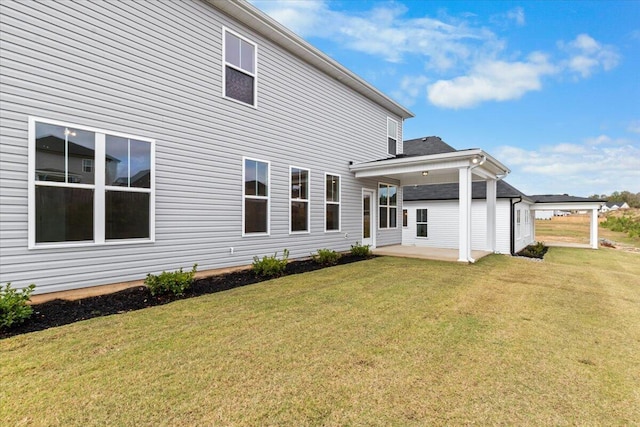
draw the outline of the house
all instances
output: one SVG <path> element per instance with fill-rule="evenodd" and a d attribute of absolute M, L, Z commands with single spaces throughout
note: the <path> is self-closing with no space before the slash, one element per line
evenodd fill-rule
<path fill-rule="evenodd" d="M 629 205 L 625 202 L 607 202 L 601 207 L 601 212 L 605 212 L 614 211 L 620 209 L 629 209 Z"/>
<path fill-rule="evenodd" d="M 402 126 L 414 114 L 243 0 L 187 0 L 171 2 L 30 2 L 2 1 L 3 42 L 0 166 L 0 283 L 11 282 L 17 289 L 35 282 L 36 294 L 143 279 L 148 274 L 198 265 L 199 271 L 250 264 L 253 258 L 288 249 L 292 258 L 307 257 L 321 247 L 344 251 L 356 242 L 380 246 L 402 243 L 402 178 L 394 168 L 362 176 L 363 165 L 389 166 L 402 151 Z M 483 153 L 478 151 L 456 157 L 455 167 L 477 161 Z M 491 160 L 475 172 L 492 177 Z M 406 169 L 404 177 L 420 176 Z"/>
<path fill-rule="evenodd" d="M 446 183 L 403 187 L 403 245 L 420 246 L 439 248 L 457 248 L 458 241 L 459 191 L 457 184 Z M 498 180 L 496 187 L 496 212 L 495 245 L 490 251 L 506 254 L 515 254 L 534 241 L 533 200 L 503 180 Z M 485 182 L 472 182 L 471 218 L 473 231 L 471 245 L 473 250 L 486 250 L 490 247 L 487 238 L 487 188 Z M 455 149 L 436 136 L 403 141 L 404 155 L 415 156 L 426 154 L 433 155 L 463 151 Z"/>

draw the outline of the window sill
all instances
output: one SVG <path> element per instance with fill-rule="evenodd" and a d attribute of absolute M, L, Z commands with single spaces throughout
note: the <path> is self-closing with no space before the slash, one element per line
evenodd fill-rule
<path fill-rule="evenodd" d="M 252 108 L 257 110 L 258 109 L 257 105 L 257 102 L 253 104 L 249 104 L 231 97 L 224 95 L 223 94 L 222 98 L 228 100 L 237 104 Z"/>
<path fill-rule="evenodd" d="M 86 241 L 80 242 L 70 242 L 38 243 L 34 245 L 29 245 L 28 249 L 31 250 L 56 249 L 65 249 L 72 248 L 93 247 L 116 246 L 121 246 L 139 244 L 148 244 L 155 243 L 155 239 L 128 239 L 126 240 L 112 240 L 99 243 Z"/>

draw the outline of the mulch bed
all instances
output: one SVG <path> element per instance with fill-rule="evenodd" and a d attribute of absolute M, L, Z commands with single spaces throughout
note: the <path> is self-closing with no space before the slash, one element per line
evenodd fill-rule
<path fill-rule="evenodd" d="M 268 279 L 256 276 L 250 269 L 198 279 L 194 280 L 193 285 L 180 296 L 169 294 L 152 296 L 147 287 L 141 286 L 126 289 L 118 292 L 71 301 L 58 299 L 39 304 L 33 305 L 33 315 L 22 324 L 14 325 L 8 330 L 0 330 L 0 339 L 68 324 L 87 319 L 132 311 L 165 304 L 175 301 L 223 291 L 260 282 Z M 297 274 L 317 270 L 325 267 L 310 259 L 309 260 L 293 261 L 287 265 L 285 275 Z M 357 257 L 346 253 L 338 261 L 338 265 L 360 261 L 372 257 Z"/>

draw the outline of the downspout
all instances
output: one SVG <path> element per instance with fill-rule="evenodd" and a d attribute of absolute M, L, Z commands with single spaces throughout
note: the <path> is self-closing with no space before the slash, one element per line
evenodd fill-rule
<path fill-rule="evenodd" d="M 514 199 L 510 199 L 511 201 L 511 209 L 510 228 L 511 234 L 510 243 L 510 251 L 512 256 L 515 256 L 515 206 L 516 204 L 521 202 L 522 200 L 522 196 L 519 196 L 518 200 L 514 203 Z"/>

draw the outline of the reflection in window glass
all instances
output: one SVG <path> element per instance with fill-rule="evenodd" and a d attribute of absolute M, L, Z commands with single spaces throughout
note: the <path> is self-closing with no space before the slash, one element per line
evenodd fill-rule
<path fill-rule="evenodd" d="M 225 41 L 225 96 L 232 98 L 251 105 L 255 105 L 256 51 L 256 46 L 250 42 L 239 37 L 227 31 L 224 32 Z"/>
<path fill-rule="evenodd" d="M 395 228 L 397 225 L 397 186 L 388 184 L 379 184 L 379 228 Z"/>
<path fill-rule="evenodd" d="M 94 214 L 94 190 L 77 188 L 41 186 L 36 186 L 35 192 L 36 230 L 36 243 L 76 241 L 92 241 L 94 226 L 93 222 Z"/>
<path fill-rule="evenodd" d="M 146 193 L 125 191 L 107 191 L 105 197 L 105 214 L 106 220 L 105 227 L 106 239 L 150 238 L 150 194 Z"/>
<path fill-rule="evenodd" d="M 245 233 L 268 233 L 268 200 L 264 199 L 253 199 L 247 198 L 245 201 Z"/>
<path fill-rule="evenodd" d="M 326 199 L 325 208 L 325 231 L 340 231 L 340 176 L 327 174 L 325 181 L 325 195 Z"/>
<path fill-rule="evenodd" d="M 417 231 L 416 233 L 417 237 L 428 237 L 428 209 L 416 209 L 416 227 Z"/>
<path fill-rule="evenodd" d="M 148 142 L 140 141 L 133 139 L 106 135 L 106 152 L 105 163 L 106 185 L 113 186 L 145 188 L 151 188 L 151 146 Z"/>
<path fill-rule="evenodd" d="M 93 168 L 85 168 L 86 161 L 95 159 L 95 133 L 63 126 L 41 123 L 37 122 L 36 127 L 36 172 L 35 180 L 40 181 L 50 181 L 68 183 L 95 184 Z"/>
<path fill-rule="evenodd" d="M 244 168 L 244 188 L 245 192 L 244 211 L 244 233 L 268 233 L 269 195 L 268 181 L 269 177 L 269 163 L 249 159 L 245 159 Z"/>
<path fill-rule="evenodd" d="M 290 168 L 290 177 L 291 187 L 290 191 L 291 205 L 290 230 L 291 232 L 302 231 L 308 231 L 308 218 L 309 220 L 308 207 L 309 203 L 308 201 L 309 171 L 305 169 L 293 168 Z"/>
<path fill-rule="evenodd" d="M 226 75 L 225 90 L 226 96 L 251 105 L 254 105 L 254 77 L 248 75 L 227 66 L 226 71 Z"/>

